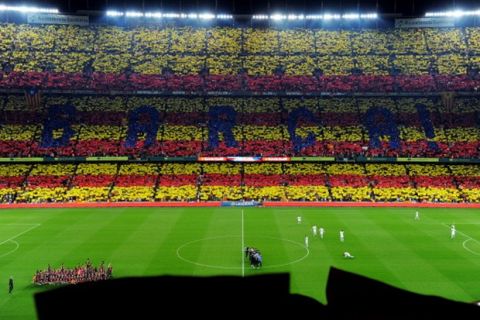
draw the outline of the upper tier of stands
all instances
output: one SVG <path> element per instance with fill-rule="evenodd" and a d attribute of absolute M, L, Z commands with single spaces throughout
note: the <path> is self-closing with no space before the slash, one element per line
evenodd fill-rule
<path fill-rule="evenodd" d="M 93 71 L 105 73 L 121 73 L 127 70 L 141 74 L 160 74 L 168 70 L 175 74 L 197 74 L 206 68 L 210 74 L 225 75 L 235 75 L 244 70 L 250 75 L 271 75 L 280 72 L 290 75 L 313 75 L 316 70 L 326 75 L 345 75 L 352 74 L 389 75 L 466 74 L 469 68 L 480 68 L 480 28 L 471 27 L 463 28 L 386 29 L 382 30 L 338 31 L 314 29 L 280 29 L 240 28 L 144 27 L 124 28 L 109 26 L 40 26 L 9 24 L 1 24 L 0 29 L 0 57 L 2 62 L 10 64 L 11 71 L 48 71 L 74 73 L 82 72 L 90 65 Z"/>
<path fill-rule="evenodd" d="M 356 91 L 399 91 L 472 90 L 480 88 L 480 27 L 452 28 L 353 30 L 233 28 L 221 27 L 203 28 L 181 27 L 139 27 L 123 28 L 111 26 L 37 26 L 17 24 L 0 24 L 0 57 L 4 74 L 0 82 L 0 87 L 18 87 L 34 85 L 50 88 L 97 89 L 114 89 L 225 90 Z"/>

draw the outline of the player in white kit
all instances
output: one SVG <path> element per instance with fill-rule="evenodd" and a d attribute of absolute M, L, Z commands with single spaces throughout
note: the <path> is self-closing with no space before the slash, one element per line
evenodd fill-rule
<path fill-rule="evenodd" d="M 456 229 L 454 224 L 452 224 L 451 227 L 451 239 L 454 239 L 456 235 Z"/>

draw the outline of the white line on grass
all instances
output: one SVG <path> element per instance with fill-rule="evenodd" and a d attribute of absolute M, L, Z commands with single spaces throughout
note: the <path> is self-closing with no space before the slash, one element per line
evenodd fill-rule
<path fill-rule="evenodd" d="M 0 245 L 2 245 L 8 242 L 12 242 L 16 244 L 16 248 L 2 255 L 0 255 L 0 258 L 2 258 L 16 251 L 19 247 L 19 246 L 18 242 L 14 241 L 14 239 L 40 226 L 42 224 L 30 224 L 28 225 L 32 225 L 32 227 L 4 241 L 0 242 Z"/>
<path fill-rule="evenodd" d="M 14 240 L 10 240 L 9 242 L 11 242 L 15 244 L 16 246 L 15 248 L 1 255 L 0 254 L 0 258 L 2 258 L 14 252 L 19 249 L 19 244 L 18 242 Z"/>
<path fill-rule="evenodd" d="M 207 240 L 214 240 L 230 238 L 242 238 L 239 236 L 219 236 L 217 237 L 211 237 L 199 239 L 187 242 L 177 248 L 176 254 L 178 258 L 188 263 L 199 266 L 211 268 L 223 269 L 227 270 L 236 269 L 241 269 L 245 266 L 239 267 L 238 265 L 229 267 L 225 266 L 212 265 L 200 263 L 183 257 L 180 253 L 184 248 L 192 244 Z M 275 268 L 282 267 L 294 264 L 300 262 L 305 259 L 309 256 L 309 249 L 305 247 L 303 243 L 302 243 L 287 239 L 265 236 L 258 236 L 258 237 L 288 242 L 297 246 L 301 248 L 306 251 L 306 254 L 296 260 L 280 264 L 264 266 L 262 266 L 262 269 Z"/>
<path fill-rule="evenodd" d="M 244 212 L 242 208 L 241 215 L 241 244 L 242 246 L 241 250 L 242 260 L 242 276 L 243 278 L 245 274 L 245 270 L 244 263 L 245 263 L 244 259 L 245 255 L 244 250 L 245 250 L 244 241 Z"/>
<path fill-rule="evenodd" d="M 460 234 L 461 234 L 467 238 L 462 244 L 463 248 L 471 253 L 476 255 L 480 255 L 480 253 L 474 251 L 467 247 L 466 244 L 468 241 L 472 240 L 480 244 L 480 241 L 462 232 L 457 230 L 456 232 Z M 447 224 L 443 223 L 442 225 L 447 226 L 445 227 L 451 228 L 451 226 Z"/>
<path fill-rule="evenodd" d="M 0 256 L 0 258 L 2 258 L 16 251 L 19 247 L 20 246 L 17 241 L 14 241 L 14 239 L 40 226 L 42 224 L 6 224 L 9 225 L 31 225 L 32 227 L 0 243 L 1 246 L 7 242 L 12 242 L 16 244 L 16 245 L 15 249 L 11 250 L 11 251 L 4 254 Z M 3 299 L 5 300 L 0 304 L 0 309 L 10 300 L 11 296 L 10 294 L 7 299 Z"/>
<path fill-rule="evenodd" d="M 2 242 L 0 242 L 0 246 L 1 245 L 14 239 L 15 239 L 20 236 L 40 226 L 42 224 L 37 224 L 33 225 L 32 223 L 33 227 L 29 228 L 26 230 L 6 240 Z"/>
<path fill-rule="evenodd" d="M 474 251 L 467 247 L 466 244 L 468 241 L 473 240 L 477 242 L 478 244 L 478 241 L 474 239 L 470 238 L 466 240 L 462 243 L 463 248 L 468 251 L 472 253 L 472 254 L 479 255 L 480 255 L 480 253 Z"/>

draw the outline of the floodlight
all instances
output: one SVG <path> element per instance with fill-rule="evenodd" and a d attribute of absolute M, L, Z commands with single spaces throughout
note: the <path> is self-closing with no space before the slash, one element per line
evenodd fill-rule
<path fill-rule="evenodd" d="M 106 14 L 108 16 L 115 17 L 124 16 L 124 13 L 119 11 L 111 10 L 107 11 Z"/>
<path fill-rule="evenodd" d="M 216 17 L 218 19 L 226 20 L 231 19 L 233 19 L 233 16 L 229 14 L 217 14 Z"/>
<path fill-rule="evenodd" d="M 30 6 L 10 6 L 2 4 L 0 4 L 0 11 L 14 11 L 22 13 L 59 13 L 58 9 L 54 8 L 41 8 Z"/>
<path fill-rule="evenodd" d="M 203 20 L 210 20 L 215 18 L 215 15 L 211 13 L 202 13 L 198 15 L 198 19 L 199 18 Z"/>
<path fill-rule="evenodd" d="M 125 14 L 126 17 L 142 17 L 145 15 L 141 12 L 135 11 L 127 11 Z"/>
<path fill-rule="evenodd" d="M 282 14 L 276 13 L 271 15 L 270 14 L 270 19 L 274 20 L 275 21 L 279 21 L 283 20 L 287 18 L 287 16 Z"/>
<path fill-rule="evenodd" d="M 146 12 L 145 15 L 146 18 L 162 18 L 162 13 L 160 12 Z"/>

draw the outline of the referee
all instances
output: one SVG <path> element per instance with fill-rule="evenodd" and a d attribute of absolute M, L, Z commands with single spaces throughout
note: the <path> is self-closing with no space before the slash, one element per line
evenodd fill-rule
<path fill-rule="evenodd" d="M 9 294 L 11 294 L 13 290 L 14 286 L 13 276 L 10 276 L 8 284 L 9 288 Z"/>

